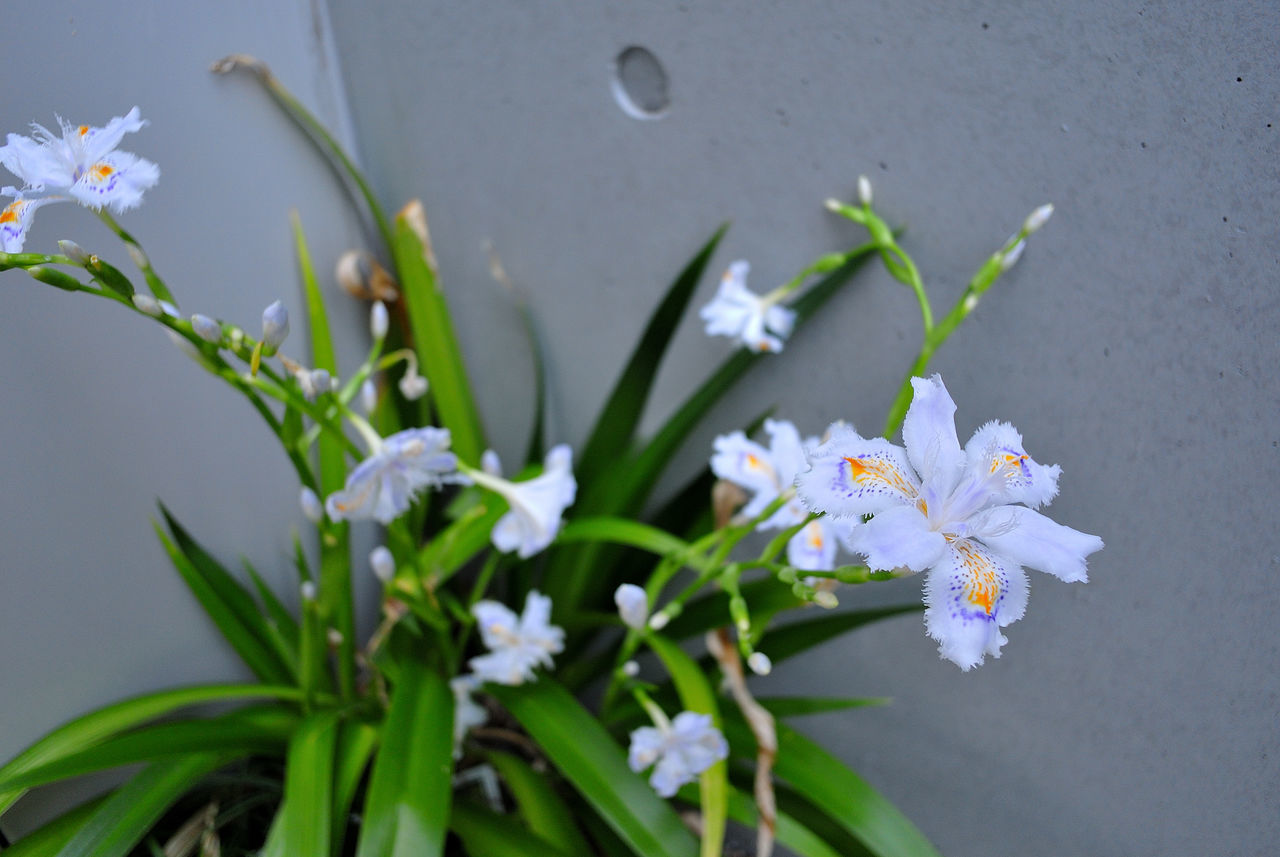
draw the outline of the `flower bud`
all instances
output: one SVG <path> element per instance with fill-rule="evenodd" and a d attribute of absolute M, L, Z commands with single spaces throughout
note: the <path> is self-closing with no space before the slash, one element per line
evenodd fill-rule
<path fill-rule="evenodd" d="M 502 476 L 502 467 L 500 459 L 495 450 L 491 449 L 486 449 L 482 454 L 480 460 L 480 464 L 482 471 L 490 475 L 500 477 Z"/>
<path fill-rule="evenodd" d="M 332 649 L 337 649 L 342 643 L 344 638 L 341 632 L 335 628 L 329 628 L 326 633 L 327 642 Z"/>
<path fill-rule="evenodd" d="M 376 301 L 373 305 L 370 312 L 370 327 L 372 336 L 374 340 L 381 340 L 387 335 L 389 324 L 389 315 L 385 304 L 380 301 Z"/>
<path fill-rule="evenodd" d="M 300 492 L 300 506 L 305 517 L 310 521 L 314 523 L 319 523 L 323 517 L 323 507 L 317 495 L 311 488 L 304 486 Z"/>
<path fill-rule="evenodd" d="M 262 319 L 262 340 L 265 347 L 272 350 L 279 348 L 289 333 L 289 319 L 287 310 L 281 301 L 277 300 L 267 307 L 264 311 Z"/>
<path fill-rule="evenodd" d="M 763 676 L 769 674 L 772 669 L 772 663 L 769 657 L 763 653 L 758 651 L 752 653 L 747 660 L 748 667 L 757 675 Z"/>
<path fill-rule="evenodd" d="M 1008 251 L 1003 251 L 1000 255 L 1000 266 L 1002 271 L 1007 271 L 1017 263 L 1025 248 L 1025 239 L 1017 241 Z"/>
<path fill-rule="evenodd" d="M 627 660 L 622 666 L 622 673 L 629 678 L 634 678 L 640 673 L 640 665 L 634 660 Z"/>
<path fill-rule="evenodd" d="M 207 316 L 198 313 L 191 316 L 191 322 L 194 332 L 202 339 L 215 345 L 220 343 L 222 339 L 222 330 L 220 324 Z"/>
<path fill-rule="evenodd" d="M 828 591 L 817 591 L 813 597 L 813 603 L 825 609 L 835 609 L 839 604 L 837 596 L 833 593 Z"/>
<path fill-rule="evenodd" d="M 1042 227 L 1052 215 L 1054 208 L 1052 204 L 1045 204 L 1034 210 L 1026 219 L 1023 226 L 1023 231 L 1029 234 L 1033 233 Z"/>
<path fill-rule="evenodd" d="M 374 548 L 369 557 L 369 562 L 375 576 L 384 583 L 390 582 L 394 576 L 396 569 L 394 557 L 388 548 L 380 545 Z"/>
<path fill-rule="evenodd" d="M 329 391 L 333 385 L 333 380 L 328 370 L 321 368 L 313 370 L 310 374 L 310 383 L 316 394 L 322 394 Z"/>
<path fill-rule="evenodd" d="M 371 379 L 366 379 L 361 386 L 360 395 L 361 406 L 366 413 L 370 413 L 377 407 L 377 391 L 376 386 Z"/>
<path fill-rule="evenodd" d="M 664 611 L 660 611 L 652 616 L 648 622 L 649 626 L 652 630 L 659 631 L 666 627 L 670 620 L 671 616 Z"/>
<path fill-rule="evenodd" d="M 57 242 L 60 251 L 78 265 L 85 265 L 90 262 L 91 256 L 86 251 L 73 241 L 63 239 Z"/>
<path fill-rule="evenodd" d="M 859 175 L 857 182 L 857 193 L 859 201 L 864 205 L 868 206 L 872 204 L 873 197 L 871 184 L 866 175 Z"/>
<path fill-rule="evenodd" d="M 163 313 L 160 304 L 156 299 L 149 295 L 141 293 L 135 293 L 131 299 L 136 309 L 145 314 L 154 318 L 159 318 Z"/>
<path fill-rule="evenodd" d="M 164 314 L 174 318 L 180 317 L 180 314 L 176 306 L 170 302 L 165 300 L 161 300 L 158 302 L 160 308 Z"/>
<path fill-rule="evenodd" d="M 307 580 L 300 585 L 300 592 L 301 596 L 304 601 L 313 601 L 316 599 L 317 591 L 316 585 L 313 581 Z"/>
<path fill-rule="evenodd" d="M 411 369 L 400 379 L 398 386 L 403 396 L 410 401 L 414 401 L 424 396 L 429 387 L 428 380 Z"/>
<path fill-rule="evenodd" d="M 648 616 L 648 599 L 644 589 L 634 584 L 627 583 L 619 586 L 614 595 L 614 600 L 623 623 L 634 630 L 643 630 Z"/>

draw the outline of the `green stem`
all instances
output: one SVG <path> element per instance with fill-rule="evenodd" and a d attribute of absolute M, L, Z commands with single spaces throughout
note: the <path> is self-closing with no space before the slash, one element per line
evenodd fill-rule
<path fill-rule="evenodd" d="M 137 240 L 128 232 L 122 228 L 106 208 L 98 210 L 98 216 L 126 245 L 132 259 L 144 276 L 150 290 L 157 299 L 175 303 L 173 296 L 168 288 L 152 267 L 149 258 Z"/>

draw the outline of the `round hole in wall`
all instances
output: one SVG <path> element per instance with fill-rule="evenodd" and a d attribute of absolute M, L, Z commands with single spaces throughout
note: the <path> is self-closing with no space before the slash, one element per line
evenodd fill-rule
<path fill-rule="evenodd" d="M 659 119 L 666 114 L 670 101 L 667 75 L 656 55 L 642 46 L 632 45 L 622 50 L 614 60 L 611 87 L 613 95 L 622 110 L 633 118 L 645 120 Z"/>

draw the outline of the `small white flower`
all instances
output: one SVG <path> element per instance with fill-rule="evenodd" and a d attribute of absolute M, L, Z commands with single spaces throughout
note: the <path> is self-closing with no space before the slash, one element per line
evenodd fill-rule
<path fill-rule="evenodd" d="M 706 323 L 706 334 L 711 335 L 724 335 L 736 338 L 749 349 L 759 352 L 780 352 L 783 348 L 783 340 L 791 333 L 795 319 L 795 311 L 775 304 L 778 298 L 772 296 L 760 297 L 747 289 L 745 282 L 750 265 L 745 261 L 740 260 L 731 264 L 721 279 L 717 293 L 711 302 L 701 308 L 699 315 Z"/>
<path fill-rule="evenodd" d="M 127 152 L 115 151 L 125 134 L 138 131 L 147 124 L 140 116 L 139 108 L 135 107 L 126 116 L 112 118 L 104 128 L 70 124 L 58 118 L 62 136 L 58 137 L 41 125 L 32 123 L 33 137 L 8 134 L 6 146 L 0 147 L 0 163 L 24 181 L 26 190 L 65 193 L 87 207 L 97 210 L 105 205 L 118 213 L 136 206 L 141 200 L 144 191 L 155 185 L 159 177 L 159 168 L 153 163 Z"/>
<path fill-rule="evenodd" d="M 640 671 L 640 667 L 637 661 L 633 660 L 627 660 L 622 666 L 622 673 L 629 678 L 633 678 L 639 675 Z"/>
<path fill-rule="evenodd" d="M 370 313 L 370 327 L 372 336 L 374 340 L 381 340 L 387 335 L 389 324 L 389 317 L 386 305 L 382 301 L 377 301 L 373 303 Z"/>
<path fill-rule="evenodd" d="M 317 594 L 316 584 L 312 581 L 308 580 L 300 583 L 300 594 L 303 600 L 308 601 L 315 601 Z"/>
<path fill-rule="evenodd" d="M 851 531 L 847 546 L 863 555 L 870 569 L 928 571 L 925 584 L 926 628 L 940 644 L 940 654 L 966 670 L 983 662 L 985 655 L 998 656 L 1007 639 L 998 630 L 1021 618 L 1026 608 L 1028 585 L 1022 565 L 1038 568 L 1068 582 L 1086 581 L 1086 556 L 1104 547 L 1101 539 L 1055 523 L 1034 510 L 1055 497 L 1060 467 L 1037 464 L 1024 450 L 1020 434 L 1010 425 L 993 421 L 980 428 L 962 449 L 954 427 L 955 404 L 937 375 L 929 379 L 913 378 L 914 397 L 903 424 L 904 450 L 882 438 L 864 439 L 848 426 L 834 432 L 828 441 L 808 454 L 811 468 L 797 478 L 798 493 L 813 510 L 854 518 L 874 516 Z"/>
<path fill-rule="evenodd" d="M 660 797 L 672 797 L 683 784 L 691 782 L 704 771 L 728 756 L 728 745 L 722 734 L 712 724 L 711 715 L 683 711 L 668 724 L 660 724 L 656 727 L 641 727 L 631 732 L 628 759 L 629 768 L 638 773 L 652 765 L 656 765 L 648 781 Z"/>
<path fill-rule="evenodd" d="M 710 465 L 716 477 L 733 482 L 753 494 L 739 514 L 749 519 L 756 517 L 794 483 L 797 474 L 806 467 L 804 448 L 818 446 L 817 437 L 802 439 L 796 427 L 788 421 L 766 420 L 763 428 L 770 436 L 769 450 L 749 439 L 740 431 L 716 437 Z M 795 568 L 812 571 L 832 570 L 835 566 L 838 529 L 849 526 L 820 518 L 807 524 L 788 541 L 788 563 Z M 799 499 L 793 497 L 770 517 L 758 525 L 759 530 L 791 527 L 805 521 L 809 514 Z"/>
<path fill-rule="evenodd" d="M 535 590 L 528 593 L 522 614 L 518 616 L 506 606 L 496 601 L 482 600 L 472 607 L 483 642 L 490 653 L 470 659 L 469 665 L 479 680 L 508 685 L 518 685 L 535 679 L 534 668 L 538 666 L 552 667 L 552 655 L 563 651 L 563 629 L 550 624 L 551 599 Z"/>
<path fill-rule="evenodd" d="M 524 482 L 514 483 L 480 470 L 467 469 L 466 473 L 475 483 L 500 495 L 508 502 L 510 509 L 495 525 L 491 533 L 492 544 L 501 552 L 517 551 L 519 558 L 528 558 L 546 548 L 554 539 L 561 525 L 563 512 L 576 498 L 576 481 L 572 473 L 572 451 L 568 445 L 560 444 L 549 451 L 544 461 L 544 472 L 537 477 Z"/>
<path fill-rule="evenodd" d="M 748 667 L 757 675 L 764 676 L 769 674 L 772 669 L 772 663 L 770 658 L 763 653 L 758 651 L 752 653 L 747 660 Z"/>
<path fill-rule="evenodd" d="M 326 501 L 326 510 L 333 521 L 371 519 L 385 525 L 407 511 L 416 493 L 424 488 L 438 487 L 455 471 L 457 464 L 456 456 L 449 451 L 450 434 L 447 429 L 426 427 L 418 429 L 407 429 L 380 440 L 369 456 L 350 473 L 342 490 L 330 494 Z"/>
<path fill-rule="evenodd" d="M 14 197 L 14 201 L 8 204 L 0 213 L 0 249 L 7 253 L 17 253 L 22 250 L 27 234 L 33 222 L 35 211 L 47 203 L 61 201 L 60 197 L 29 197 L 12 187 L 5 187 L 0 192 L 4 195 Z"/>
<path fill-rule="evenodd" d="M 375 576 L 384 583 L 388 583 L 394 578 L 396 570 L 396 563 L 393 555 L 387 547 L 380 545 L 372 550 L 369 556 L 369 562 Z"/>
<path fill-rule="evenodd" d="M 222 339 L 222 332 L 221 325 L 213 319 L 201 314 L 192 314 L 191 321 L 193 330 L 200 338 L 212 344 L 219 344 Z"/>
<path fill-rule="evenodd" d="M 404 373 L 398 384 L 401 393 L 408 401 L 414 401 L 425 395 L 429 388 L 428 379 L 416 373 L 415 369 L 411 368 Z"/>
<path fill-rule="evenodd" d="M 645 626 L 648 619 L 649 608 L 647 595 L 644 589 L 634 584 L 624 583 L 617 588 L 614 595 L 614 600 L 623 623 L 634 630 L 642 630 Z"/>
<path fill-rule="evenodd" d="M 323 516 L 323 508 L 319 499 L 314 490 L 303 485 L 300 492 L 300 506 L 305 517 L 314 524 L 320 522 Z"/>
<path fill-rule="evenodd" d="M 461 758 L 461 746 L 466 734 L 471 728 L 482 725 L 488 720 L 488 712 L 483 706 L 475 702 L 472 695 L 479 687 L 481 682 L 476 675 L 462 675 L 451 679 L 450 686 L 455 698 L 455 707 L 453 725 L 453 755 L 455 759 Z"/>
<path fill-rule="evenodd" d="M 271 304 L 264 310 L 262 320 L 262 342 L 265 347 L 273 350 L 279 348 L 289 333 L 289 318 L 287 310 L 281 301 L 277 300 Z"/>

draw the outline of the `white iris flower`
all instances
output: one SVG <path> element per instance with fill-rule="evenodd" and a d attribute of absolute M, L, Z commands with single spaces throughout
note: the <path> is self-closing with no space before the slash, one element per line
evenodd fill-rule
<path fill-rule="evenodd" d="M 649 783 L 662 798 L 672 797 L 683 784 L 691 782 L 704 771 L 728 756 L 728 746 L 724 737 L 712 724 L 711 715 L 684 711 L 679 714 L 669 723 L 660 723 L 655 727 L 641 727 L 631 732 L 628 759 L 629 768 L 638 773 L 654 764 Z"/>
<path fill-rule="evenodd" d="M 796 427 L 788 421 L 765 420 L 764 427 L 770 438 L 769 450 L 749 439 L 740 431 L 717 437 L 714 442 L 714 453 L 710 461 L 711 470 L 718 478 L 731 481 L 753 494 L 740 513 L 745 517 L 754 518 L 793 484 L 798 473 L 806 467 L 805 448 L 818 446 L 819 440 L 815 437 L 802 440 Z M 837 548 L 837 529 L 841 524 L 825 517 L 810 522 L 788 541 L 788 563 L 798 569 L 814 571 L 833 570 Z M 808 516 L 808 510 L 795 496 L 758 526 L 758 530 L 787 528 L 802 523 Z"/>
<path fill-rule="evenodd" d="M 457 465 L 457 458 L 449 449 L 451 437 L 448 429 L 426 427 L 405 430 L 381 439 L 370 436 L 371 454 L 348 475 L 343 489 L 329 495 L 326 501 L 326 510 L 333 521 L 373 519 L 385 525 L 407 511 L 416 493 L 424 488 L 438 487 L 453 475 Z"/>
<path fill-rule="evenodd" d="M 564 510 L 573 503 L 576 495 L 576 481 L 572 472 L 572 451 L 568 445 L 562 444 L 552 448 L 545 458 L 543 474 L 524 482 L 511 482 L 484 470 L 464 468 L 465 474 L 477 484 L 500 495 L 508 502 L 510 509 L 495 525 L 491 533 L 491 541 L 498 550 L 504 552 L 517 551 L 519 558 L 528 558 L 545 549 L 554 539 L 560 528 Z"/>
<path fill-rule="evenodd" d="M 749 270 L 749 263 L 741 259 L 731 264 L 722 277 L 716 295 L 711 302 L 701 308 L 700 316 L 706 323 L 706 334 L 711 335 L 724 335 L 738 339 L 745 347 L 758 352 L 780 352 L 783 348 L 783 340 L 793 331 L 795 312 L 776 303 L 785 295 L 779 290 L 763 297 L 758 296 L 746 287 L 746 277 Z"/>
<path fill-rule="evenodd" d="M 811 509 L 839 517 L 874 516 L 851 531 L 847 546 L 865 556 L 870 569 L 929 570 L 925 585 L 926 625 L 929 635 L 940 643 L 940 654 L 967 671 L 990 655 L 997 657 L 1007 640 L 999 630 L 1023 616 L 1029 587 L 1022 565 L 1042 570 L 1068 582 L 1086 582 L 1086 557 L 1104 546 L 1101 539 L 1058 524 L 1034 510 L 1056 496 L 1060 467 L 1037 464 L 1024 450 L 1020 434 L 1009 424 L 991 421 L 977 431 L 963 449 L 959 444 L 954 425 L 955 404 L 937 375 L 929 379 L 913 378 L 914 398 L 903 423 L 904 450 L 882 438 L 865 439 L 848 426 L 837 427 L 828 441 L 808 454 L 811 469 L 797 477 L 798 494 Z"/>
<path fill-rule="evenodd" d="M 518 685 L 535 679 L 534 668 L 538 666 L 552 667 L 552 656 L 563 650 L 564 629 L 550 624 L 551 599 L 535 590 L 528 594 L 522 614 L 518 616 L 509 608 L 497 601 L 483 600 L 472 607 L 483 642 L 491 651 L 487 654 L 470 659 L 469 665 L 477 679 L 505 685 Z"/>

